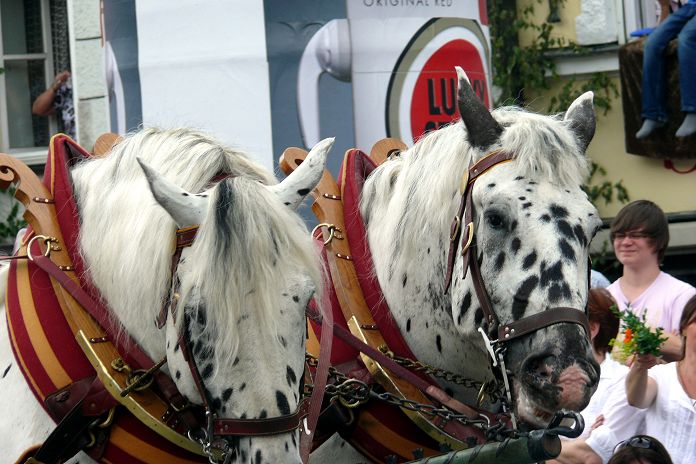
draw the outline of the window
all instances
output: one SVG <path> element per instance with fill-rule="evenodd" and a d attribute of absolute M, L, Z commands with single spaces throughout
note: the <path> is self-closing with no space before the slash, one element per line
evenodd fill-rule
<path fill-rule="evenodd" d="M 0 0 L 0 68 L 5 69 L 0 76 L 0 151 L 10 153 L 29 164 L 44 162 L 50 136 L 58 130 L 55 116 L 47 118 L 33 115 L 31 111 L 32 101 L 47 88 L 54 78 L 49 0 Z"/>

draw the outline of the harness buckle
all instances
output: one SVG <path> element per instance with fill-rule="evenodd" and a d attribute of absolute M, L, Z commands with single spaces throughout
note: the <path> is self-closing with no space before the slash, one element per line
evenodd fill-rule
<path fill-rule="evenodd" d="M 498 342 L 497 340 L 491 341 L 486 333 L 481 326 L 477 329 L 483 338 L 485 347 L 489 354 L 491 358 L 493 367 L 497 367 L 498 365 L 496 354 L 492 345 Z M 479 396 L 482 394 L 480 392 Z"/>

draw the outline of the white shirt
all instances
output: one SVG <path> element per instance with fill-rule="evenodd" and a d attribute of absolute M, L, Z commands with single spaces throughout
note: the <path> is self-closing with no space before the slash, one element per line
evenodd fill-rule
<path fill-rule="evenodd" d="M 590 435 L 586 440 L 586 444 L 606 463 L 610 458 L 617 443 L 633 436 L 644 432 L 644 420 L 647 410 L 633 407 L 628 404 L 625 389 L 625 375 L 618 379 L 610 390 L 602 411 L 604 418 L 603 425 L 592 431 Z"/>
<path fill-rule="evenodd" d="M 600 377 L 597 389 L 593 395 L 587 407 L 581 413 L 585 422 L 585 428 L 579 439 L 587 438 L 591 432 L 591 427 L 598 415 L 602 414 L 606 402 L 613 391 L 624 388 L 624 383 L 625 377 L 628 371 L 628 367 L 612 359 L 608 352 L 604 360 L 600 365 Z"/>
<path fill-rule="evenodd" d="M 655 366 L 648 370 L 648 375 L 657 382 L 658 391 L 655 401 L 646 410 L 646 434 L 657 438 L 665 447 L 675 464 L 688 464 L 696 462 L 696 400 L 689 397 L 684 390 L 678 378 L 677 371 L 677 363 L 670 363 Z"/>

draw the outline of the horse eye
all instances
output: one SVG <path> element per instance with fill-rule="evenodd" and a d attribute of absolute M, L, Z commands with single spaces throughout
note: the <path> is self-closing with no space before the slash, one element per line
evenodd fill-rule
<path fill-rule="evenodd" d="M 505 219 L 500 213 L 496 212 L 486 213 L 486 221 L 489 226 L 494 229 L 503 229 L 505 226 Z"/>

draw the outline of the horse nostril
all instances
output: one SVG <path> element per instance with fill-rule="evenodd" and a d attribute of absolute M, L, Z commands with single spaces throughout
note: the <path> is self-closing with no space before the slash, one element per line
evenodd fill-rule
<path fill-rule="evenodd" d="M 551 380 L 554 372 L 554 368 L 553 366 L 557 364 L 557 360 L 556 356 L 552 355 L 546 356 L 541 356 L 530 361 L 528 365 L 528 372 L 529 372 L 539 378 L 543 381 L 547 381 Z"/>

